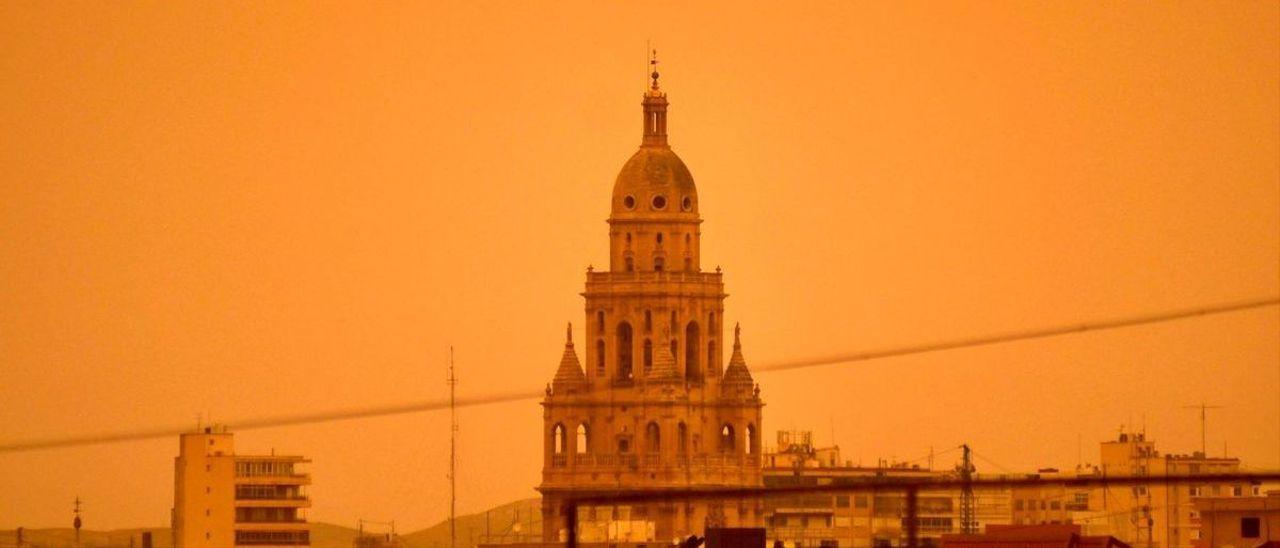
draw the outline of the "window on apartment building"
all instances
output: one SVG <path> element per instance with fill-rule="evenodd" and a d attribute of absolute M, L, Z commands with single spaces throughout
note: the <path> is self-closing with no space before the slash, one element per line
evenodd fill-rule
<path fill-rule="evenodd" d="M 1018 511 L 1020 511 L 1024 509 L 1024 501 L 1021 499 L 1016 499 L 1014 502 L 1014 509 Z"/>
<path fill-rule="evenodd" d="M 1260 538 L 1260 519 L 1257 517 L 1245 517 L 1241 519 L 1241 538 Z"/>
<path fill-rule="evenodd" d="M 1238 485 L 1232 487 L 1232 496 L 1238 497 L 1243 496 L 1243 486 Z"/>
<path fill-rule="evenodd" d="M 1261 486 L 1259 485 L 1255 485 L 1251 486 L 1251 492 L 1252 496 L 1260 496 L 1261 494 Z"/>
<path fill-rule="evenodd" d="M 836 495 L 835 498 L 835 507 L 840 508 L 848 508 L 850 504 L 849 497 L 848 495 Z"/>
<path fill-rule="evenodd" d="M 1055 510 L 1059 510 L 1061 509 L 1061 505 L 1060 501 L 1055 500 L 1050 502 L 1050 509 Z"/>
<path fill-rule="evenodd" d="M 1189 496 L 1194 497 L 1198 497 L 1202 496 L 1202 488 L 1199 486 L 1190 486 L 1189 489 Z"/>
<path fill-rule="evenodd" d="M 868 497 L 864 495 L 856 495 L 854 498 L 854 502 L 855 508 L 860 508 L 864 509 L 868 507 Z"/>

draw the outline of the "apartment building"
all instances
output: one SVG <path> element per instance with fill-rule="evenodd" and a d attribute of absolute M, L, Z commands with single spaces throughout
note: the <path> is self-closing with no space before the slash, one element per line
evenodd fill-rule
<path fill-rule="evenodd" d="M 1078 524 L 1086 535 L 1112 535 L 1136 547 L 1153 548 L 1193 548 L 1201 536 L 1199 515 L 1194 502 L 1201 497 L 1256 497 L 1261 495 L 1260 486 L 1239 482 L 1221 482 L 1207 481 L 1202 484 L 1167 485 L 1162 482 L 1154 481 L 1148 484 L 1097 487 L 1093 486 L 1068 487 L 1053 485 L 1019 487 L 1013 490 L 1013 523 L 1017 525 Z M 1161 476 L 1193 474 L 1230 474 L 1240 472 L 1240 459 L 1227 457 L 1210 457 L 1201 452 L 1186 454 L 1163 454 L 1156 450 L 1154 441 L 1147 439 L 1144 433 L 1121 433 L 1116 440 L 1103 442 L 1100 449 L 1101 464 L 1082 466 L 1073 471 L 1041 470 L 1037 475 L 1042 478 Z"/>
<path fill-rule="evenodd" d="M 786 548 L 827 548 L 905 546 L 907 533 L 907 495 L 903 490 L 884 489 L 876 491 L 852 490 L 848 493 L 766 496 L 765 511 L 768 545 L 780 540 Z M 814 447 L 809 432 L 779 432 L 775 449 L 764 453 L 764 482 L 767 487 L 784 487 L 808 485 L 857 486 L 872 481 L 954 479 L 960 474 L 954 470 L 934 470 L 914 464 L 880 461 L 874 466 L 856 466 L 851 462 L 841 460 L 838 447 Z M 960 532 L 961 494 L 959 490 L 925 490 L 917 493 L 918 538 L 922 545 L 938 545 L 943 534 Z M 974 510 L 978 526 L 1009 523 L 1011 495 L 1007 488 L 974 491 Z"/>
<path fill-rule="evenodd" d="M 263 455 L 239 455 L 235 453 L 232 434 L 221 427 L 213 426 L 180 436 L 179 454 L 175 459 L 175 490 L 172 520 L 175 548 L 251 546 L 264 548 L 310 546 L 310 537 L 304 511 L 312 505 L 305 491 L 311 480 L 309 475 L 299 468 L 309 460 L 299 456 Z"/>

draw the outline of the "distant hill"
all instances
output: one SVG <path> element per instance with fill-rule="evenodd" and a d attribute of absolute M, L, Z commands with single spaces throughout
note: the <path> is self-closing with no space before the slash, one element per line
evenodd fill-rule
<path fill-rule="evenodd" d="M 154 548 L 172 548 L 172 540 L 169 528 L 135 528 L 104 531 L 81 530 L 80 535 L 82 548 L 128 548 L 132 539 L 133 547 L 141 547 L 142 532 L 151 532 Z M 74 548 L 76 535 L 73 528 L 50 528 L 46 529 L 24 529 L 24 545 L 34 548 Z M 16 530 L 0 530 L 0 548 L 9 548 L 16 545 Z"/>
<path fill-rule="evenodd" d="M 510 537 L 521 535 L 528 537 L 541 537 L 541 504 L 539 498 L 531 498 L 508 503 L 483 512 L 459 516 L 456 524 L 458 548 L 474 548 L 485 535 Z M 408 548 L 450 548 L 450 536 L 448 519 L 434 526 L 401 537 Z"/>
<path fill-rule="evenodd" d="M 487 533 L 494 536 L 513 535 L 541 535 L 540 499 L 534 498 L 505 504 L 480 513 L 459 516 L 457 522 L 458 548 L 474 548 Z M 170 528 L 134 528 L 105 531 L 80 530 L 81 548 L 140 548 L 142 532 L 151 532 L 154 548 L 173 548 Z M 351 548 L 357 531 L 351 528 L 322 522 L 312 522 L 311 527 L 311 547 L 316 548 Z M 75 548 L 75 531 L 70 528 L 24 529 L 24 539 L 28 548 Z M 450 543 L 449 525 L 447 519 L 436 526 L 401 536 L 407 548 L 448 548 Z M 12 548 L 16 542 L 16 530 L 0 530 L 0 548 Z"/>
<path fill-rule="evenodd" d="M 81 548 L 141 548 L 142 532 L 152 532 L 153 548 L 172 548 L 173 544 L 170 528 L 138 528 L 106 531 L 81 530 Z M 311 523 L 311 547 L 316 548 L 351 548 L 357 532 L 353 529 L 326 523 Z M 75 531 L 70 528 L 53 528 L 49 529 L 24 529 L 25 548 L 75 548 Z M 16 530 L 2 530 L 0 534 L 0 548 L 9 548 L 16 545 Z"/>

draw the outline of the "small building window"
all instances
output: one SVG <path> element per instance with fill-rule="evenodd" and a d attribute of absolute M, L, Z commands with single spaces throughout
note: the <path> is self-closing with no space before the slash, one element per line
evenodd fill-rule
<path fill-rule="evenodd" d="M 606 370 L 606 348 L 605 343 L 602 339 L 597 341 L 596 348 L 596 368 L 597 374 L 603 376 Z"/>
<path fill-rule="evenodd" d="M 655 235 L 657 245 L 661 246 L 663 243 L 663 233 L 659 232 Z"/>
<path fill-rule="evenodd" d="M 650 422 L 646 428 L 646 439 L 648 446 L 648 451 L 651 453 L 659 453 L 661 449 L 660 428 L 655 422 Z"/>
<path fill-rule="evenodd" d="M 629 442 L 628 438 L 620 438 L 618 441 L 618 454 L 624 454 L 628 453 L 630 449 Z"/>
<path fill-rule="evenodd" d="M 629 256 L 624 258 L 624 267 L 626 272 L 634 272 L 634 259 Z"/>
<path fill-rule="evenodd" d="M 1241 538 L 1260 538 L 1260 518 L 1256 517 L 1243 517 L 1241 520 Z"/>
<path fill-rule="evenodd" d="M 643 371 L 647 374 L 652 367 L 653 361 L 653 348 L 652 341 L 646 338 L 643 344 Z"/>
<path fill-rule="evenodd" d="M 654 257 L 654 271 L 660 272 L 664 270 L 664 261 L 663 257 Z"/>
<path fill-rule="evenodd" d="M 746 453 L 751 454 L 755 453 L 754 446 L 756 439 L 756 434 L 754 425 L 748 423 L 746 431 L 745 448 Z"/>
<path fill-rule="evenodd" d="M 679 454 L 687 454 L 687 426 L 682 422 L 678 424 L 677 431 L 677 449 Z"/>
<path fill-rule="evenodd" d="M 577 429 L 576 450 L 576 454 L 587 454 L 589 446 L 588 428 L 585 423 L 580 423 Z"/>
<path fill-rule="evenodd" d="M 734 428 L 730 424 L 725 424 L 721 430 L 719 447 L 722 452 L 731 452 L 735 450 L 736 442 Z"/>
<path fill-rule="evenodd" d="M 633 376 L 633 372 L 632 351 L 633 353 L 632 330 L 630 324 L 624 321 L 618 324 L 617 329 L 617 375 L 619 379 L 631 379 Z"/>
<path fill-rule="evenodd" d="M 652 315 L 650 310 L 646 310 L 644 314 L 644 328 L 646 333 L 652 333 Z"/>

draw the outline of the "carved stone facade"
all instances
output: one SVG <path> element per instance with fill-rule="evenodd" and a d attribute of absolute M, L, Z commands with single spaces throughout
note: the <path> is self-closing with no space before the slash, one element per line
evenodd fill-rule
<path fill-rule="evenodd" d="M 644 133 L 641 148 L 625 163 L 614 185 L 609 223 L 610 267 L 606 272 L 588 271 L 585 290 L 585 371 L 569 333 L 561 363 L 543 401 L 545 449 L 542 485 L 544 541 L 557 542 L 565 537 L 564 501 L 575 496 L 669 492 L 688 488 L 761 487 L 760 435 L 763 403 L 742 355 L 737 328 L 728 369 L 722 367 L 725 346 L 722 321 L 725 295 L 721 272 L 703 272 L 699 263 L 700 237 L 697 191 L 689 170 L 668 145 L 666 130 L 667 96 L 658 88 L 657 71 L 643 99 Z M 762 527 L 763 507 L 758 499 L 707 500 L 655 499 L 651 502 L 579 508 L 578 538 L 585 542 L 661 542 L 703 531 L 707 526 Z"/>

